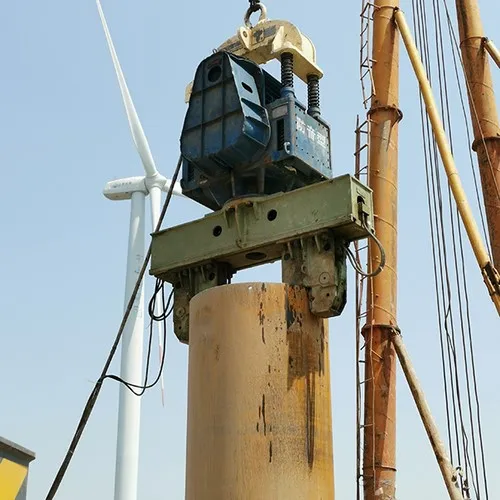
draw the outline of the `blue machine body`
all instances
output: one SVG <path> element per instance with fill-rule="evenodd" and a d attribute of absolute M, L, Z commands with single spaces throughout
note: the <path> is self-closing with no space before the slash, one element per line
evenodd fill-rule
<path fill-rule="evenodd" d="M 306 107 L 297 100 L 292 92 L 283 92 L 281 83 L 254 63 L 226 52 L 217 52 L 201 62 L 196 72 L 189 104 L 181 136 L 181 153 L 183 157 L 183 167 L 181 184 L 184 194 L 203 205 L 217 211 L 229 200 L 240 197 L 286 192 L 331 177 L 330 128 L 321 118 L 314 118 L 307 113 Z"/>

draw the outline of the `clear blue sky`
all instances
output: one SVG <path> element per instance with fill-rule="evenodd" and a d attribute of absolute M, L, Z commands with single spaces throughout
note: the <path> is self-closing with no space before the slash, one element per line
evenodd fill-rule
<path fill-rule="evenodd" d="M 133 147 L 113 69 L 93 0 L 19 0 L 3 4 L 0 37 L 2 75 L 0 79 L 1 161 L 4 187 L 0 199 L 2 218 L 0 329 L 0 434 L 37 452 L 31 471 L 28 497 L 34 500 L 43 499 L 66 450 L 87 397 L 112 342 L 122 314 L 129 203 L 107 201 L 101 191 L 108 179 L 142 174 L 141 165 Z M 199 62 L 238 28 L 248 2 L 169 2 L 154 0 L 102 0 L 121 62 L 158 166 L 165 175 L 170 175 L 178 155 L 178 139 L 186 107 L 183 101 L 185 84 L 190 81 Z M 405 117 L 401 126 L 399 251 L 400 277 L 399 318 L 404 337 L 444 437 L 445 428 L 418 109 L 416 85 L 403 50 L 401 104 Z M 332 124 L 335 172 L 339 175 L 353 170 L 355 114 L 362 111 L 358 78 L 359 2 L 268 0 L 270 17 L 290 19 L 314 39 L 325 75 L 322 87 L 324 117 Z M 184 490 L 187 348 L 170 335 L 166 368 L 166 406 L 162 409 L 159 389 L 148 392 L 143 400 L 139 497 L 145 500 L 182 499 Z M 343 316 L 331 323 L 331 355 L 337 499 L 343 500 L 355 497 L 355 386 L 353 290 L 351 278 L 350 303 Z M 113 489 L 118 385 L 107 382 L 59 494 L 60 500 L 110 499 Z M 500 498 L 500 435 L 496 429 L 500 402 L 495 366 L 498 362 L 498 321 L 468 251 L 472 309 L 490 477 L 490 498 Z M 431 450 L 402 376 L 398 380 L 398 497 L 407 500 L 446 498 Z M 189 201 L 174 199 L 165 224 L 171 225 L 200 216 L 204 211 Z M 498 36 L 498 6 L 495 0 L 480 1 L 487 33 Z M 473 195 L 464 135 L 459 135 L 457 160 L 471 199 Z M 279 280 L 279 267 L 273 266 L 271 271 L 256 270 L 242 275 L 243 280 Z M 496 70 L 496 87 L 500 93 L 500 79 Z"/>

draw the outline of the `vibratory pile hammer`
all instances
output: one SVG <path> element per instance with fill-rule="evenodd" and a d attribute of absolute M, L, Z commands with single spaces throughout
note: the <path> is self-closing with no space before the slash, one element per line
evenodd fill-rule
<path fill-rule="evenodd" d="M 183 165 L 181 185 L 184 195 L 214 211 L 204 218 L 153 234 L 151 274 L 174 285 L 174 330 L 180 340 L 187 343 L 189 338 L 189 300 L 204 289 L 228 283 L 238 270 L 282 259 L 283 282 L 305 286 L 309 292 L 311 311 L 321 317 L 336 316 L 342 312 L 346 301 L 346 259 L 349 242 L 373 235 L 372 192 L 350 175 L 332 178 L 330 128 L 320 114 L 320 80 L 323 75 L 316 63 L 316 53 L 313 43 L 289 22 L 267 20 L 265 7 L 259 3 L 254 10 L 260 10 L 260 20 L 252 27 L 249 19 L 252 9 L 247 12 L 244 26 L 215 52 L 200 63 L 186 94 L 188 106 L 180 140 Z M 296 98 L 294 83 L 296 76 L 307 86 L 308 102 L 306 106 Z M 276 58 L 281 64 L 281 82 L 260 66 Z"/>
<path fill-rule="evenodd" d="M 253 62 L 225 51 L 221 51 L 205 59 L 198 68 L 193 85 L 187 114 L 181 138 L 181 152 L 184 159 L 182 186 L 185 195 L 214 210 L 221 209 L 227 201 L 241 196 L 264 195 L 290 191 L 331 177 L 330 138 L 329 126 L 319 117 L 319 81 L 317 76 L 310 82 L 310 106 L 309 110 L 296 99 L 293 86 L 293 56 L 289 53 L 284 55 L 282 62 L 283 84 Z"/>

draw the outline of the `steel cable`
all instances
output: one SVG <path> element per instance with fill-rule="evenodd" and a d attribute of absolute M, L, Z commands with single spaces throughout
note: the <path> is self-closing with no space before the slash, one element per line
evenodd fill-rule
<path fill-rule="evenodd" d="M 460 221 L 457 208 L 453 209 L 453 203 L 451 191 L 448 185 L 448 200 L 451 228 L 453 258 L 454 262 L 458 304 L 459 320 L 463 352 L 469 424 L 471 430 L 472 450 L 474 464 L 473 469 L 475 484 L 473 484 L 476 494 L 479 498 L 479 470 L 477 458 L 476 432 L 472 413 L 469 368 L 466 344 L 465 328 L 464 319 L 463 294 L 461 285 L 459 268 L 465 269 L 465 262 L 463 258 L 461 262 L 457 254 L 457 239 L 462 245 L 462 236 L 460 227 Z M 439 36 L 439 44 L 436 48 L 438 55 L 440 54 L 442 60 L 440 70 L 443 74 L 444 96 L 441 90 L 442 102 L 444 101 L 443 111 L 446 115 L 446 121 L 448 128 L 448 134 L 452 151 L 454 150 L 452 125 L 449 100 L 447 68 L 444 52 L 444 46 L 442 26 L 441 9 L 437 0 L 433 0 L 434 14 L 436 29 Z M 466 457 L 469 457 L 467 446 L 468 446 L 468 437 L 466 432 L 464 432 L 463 415 L 460 413 L 462 430 L 464 437 L 464 444 Z M 459 403 L 461 407 L 460 395 L 459 397 Z"/>
<path fill-rule="evenodd" d="M 380 261 L 377 267 L 374 271 L 368 272 L 364 272 L 358 262 L 356 257 L 348 246 L 346 248 L 346 253 L 349 260 L 355 271 L 360 275 L 365 278 L 371 278 L 375 277 L 380 274 L 383 270 L 385 266 L 386 262 L 386 254 L 382 244 L 376 236 L 373 231 L 369 230 L 363 223 L 363 227 L 368 231 L 368 237 L 372 239 L 378 248 L 380 253 Z"/>
<path fill-rule="evenodd" d="M 467 447 L 465 442 L 461 424 L 463 421 L 460 402 L 459 385 L 454 332 L 454 324 L 452 296 L 448 263 L 448 256 L 441 184 L 442 184 L 439 167 L 439 156 L 429 123 L 424 113 L 427 126 L 425 139 L 428 143 L 432 208 L 437 247 L 438 272 L 436 276 L 440 284 L 438 296 L 440 298 L 443 332 L 443 343 L 446 347 L 445 351 L 445 382 L 449 387 L 448 396 L 450 400 L 451 416 L 449 423 L 453 427 L 454 435 L 450 451 L 453 456 L 453 444 L 454 442 L 458 464 L 462 463 L 462 456 Z M 428 23 L 426 5 L 420 2 L 419 7 L 422 19 L 421 25 L 424 53 L 428 74 L 432 79 L 432 61 L 427 27 Z M 442 83 L 440 74 L 440 94 L 442 98 Z"/>
<path fill-rule="evenodd" d="M 446 265 L 447 292 L 449 304 L 450 329 L 449 333 L 451 345 L 450 352 L 453 362 L 453 374 L 455 386 L 456 399 L 463 450 L 465 461 L 465 477 L 463 483 L 464 493 L 468 493 L 469 466 L 473 470 L 477 479 L 477 471 L 476 448 L 474 443 L 472 447 L 476 466 L 472 467 L 469 452 L 469 441 L 467 432 L 465 428 L 462 406 L 462 398 L 457 355 L 456 320 L 453 314 L 453 293 L 450 278 L 448 252 L 448 244 L 446 240 L 444 225 L 443 226 L 443 248 L 447 250 L 444 258 Z M 454 152 L 453 141 L 453 134 L 448 93 L 448 82 L 439 5 L 433 0 L 433 18 L 435 30 L 435 46 L 440 100 L 443 121 L 450 143 L 452 153 Z M 460 283 L 458 277 L 458 262 L 456 248 L 456 239 L 454 212 L 452 206 L 453 202 L 450 188 L 447 183 L 449 214 L 449 227 L 451 235 L 451 254 L 454 258 L 457 281 L 457 289 L 456 298 L 458 302 L 462 339 L 464 338 L 463 321 L 462 298 Z M 442 183 L 438 182 L 440 199 L 442 197 L 441 188 Z M 436 161 L 436 172 L 440 171 Z M 443 217 L 443 208 L 439 217 Z M 472 435 L 474 441 L 474 433 L 472 429 Z M 468 401 L 470 409 L 470 398 Z M 462 261 L 462 266 L 466 265 Z M 475 486 L 477 495 L 477 486 Z M 467 366 L 465 362 L 465 370 Z"/>
<path fill-rule="evenodd" d="M 486 500 L 488 496 L 488 487 L 484 452 L 483 435 L 481 423 L 478 392 L 470 316 L 468 289 L 465 271 L 465 261 L 463 247 L 462 229 L 458 214 L 458 209 L 452 210 L 452 197 L 449 191 L 449 205 L 452 228 L 452 238 L 458 301 L 459 303 L 460 325 L 466 388 L 468 412 L 474 464 L 473 470 L 476 484 L 473 485 L 478 499 L 480 495 L 480 488 L 479 469 L 482 468 L 482 478 Z M 434 0 L 437 17 L 441 47 L 441 54 L 443 54 L 443 71 L 446 85 L 446 66 L 444 62 L 444 46 L 442 28 L 441 10 L 438 1 Z M 470 135 L 470 127 L 465 110 L 465 106 L 457 70 L 455 73 L 462 105 L 462 112 L 468 138 Z M 452 142 L 450 105 L 448 99 L 448 89 L 447 84 L 445 87 L 446 107 L 450 132 L 450 142 Z M 454 65 L 456 68 L 456 59 L 453 41 L 453 29 L 448 16 L 448 24 L 450 39 L 450 45 L 454 60 Z M 471 385 L 473 386 L 474 396 L 476 402 L 477 422 L 475 422 L 472 405 Z M 477 455 L 477 438 L 479 442 L 482 463 L 480 467 Z M 474 175 L 475 171 L 471 154 L 470 155 L 471 165 Z M 459 237 L 456 236 L 454 229 L 455 223 Z M 448 15 L 448 8 L 445 0 L 444 5 Z M 459 255 L 457 255 L 457 240 L 459 247 Z"/>
<path fill-rule="evenodd" d="M 476 421 L 479 443 L 481 460 L 482 476 L 485 492 L 485 498 L 488 499 L 488 486 L 481 415 L 477 379 L 475 357 L 474 353 L 470 313 L 468 287 L 465 270 L 464 264 L 462 267 L 462 276 L 465 307 L 465 318 L 467 333 L 467 340 L 464 333 L 462 340 L 466 373 L 466 379 L 469 402 L 469 412 L 472 432 L 474 437 L 473 413 L 470 392 L 470 382 L 472 382 L 476 410 Z M 471 144 L 471 138 L 470 123 L 467 116 L 464 94 L 461 83 L 458 70 L 457 57 L 461 60 L 461 53 L 450 17 L 449 10 L 446 0 L 442 0 L 446 12 L 448 29 L 451 49 L 453 56 L 455 75 L 461 102 L 463 116 L 467 134 L 468 143 Z M 469 148 L 469 155 L 470 161 L 482 223 L 485 241 L 489 243 L 484 222 L 485 217 L 482 205 L 480 199 L 477 177 L 471 150 Z M 458 224 L 460 255 L 462 263 L 465 261 L 463 245 L 462 229 L 460 224 Z M 467 349 L 470 357 L 472 381 L 469 376 Z M 468 85 L 467 77 L 462 63 L 463 75 Z M 468 339 L 468 350 L 466 345 Z M 479 477 L 477 481 L 479 484 Z"/>
<path fill-rule="evenodd" d="M 422 131 L 428 200 L 429 219 L 431 230 L 431 239 L 434 269 L 436 301 L 442 358 L 442 369 L 446 408 L 448 437 L 451 461 L 454 461 L 454 454 L 451 423 L 452 421 L 451 412 L 456 412 L 455 406 L 452 409 L 452 400 L 449 393 L 449 384 L 447 373 L 448 365 L 445 353 L 445 344 L 447 339 L 443 327 L 443 316 L 445 308 L 439 286 L 440 281 L 442 286 L 440 271 L 443 267 L 438 228 L 439 222 L 437 215 L 437 204 L 436 197 L 430 195 L 435 193 L 434 170 L 430 168 L 435 158 L 435 150 L 433 154 L 430 125 L 428 121 L 422 99 L 420 100 Z M 421 48 L 422 56 L 430 82 L 432 77 L 429 65 L 429 57 L 428 44 L 425 38 L 425 28 L 426 20 L 424 16 L 422 3 L 414 3 L 414 16 L 415 30 L 418 34 L 417 43 Z M 455 427 L 455 439 L 458 439 L 458 429 Z"/>
<path fill-rule="evenodd" d="M 439 157 L 435 141 L 421 100 L 421 116 L 429 216 L 437 307 L 442 369 L 448 437 L 451 458 L 464 466 L 464 475 L 460 477 L 462 491 L 468 499 L 471 486 L 477 499 L 481 498 L 481 490 L 488 497 L 488 492 L 483 440 L 470 316 L 470 306 L 465 268 L 462 228 L 457 209 L 454 205 L 449 186 L 447 186 L 448 198 L 447 209 L 449 220 L 445 223 L 445 208 L 442 189 L 443 181 L 439 169 Z M 444 38 L 441 8 L 438 0 L 432 0 L 434 29 L 434 58 L 431 57 L 428 29 L 427 8 L 423 0 L 413 0 L 414 29 L 429 79 L 432 79 L 433 59 L 436 66 L 443 122 L 453 151 L 453 134 Z M 447 15 L 451 49 L 468 139 L 470 132 L 457 67 L 448 8 L 443 0 Z M 467 406 L 468 424 L 464 416 L 463 400 Z M 478 202 L 479 196 L 476 177 L 473 169 Z M 474 416 L 473 398 L 476 404 L 476 420 Z M 482 467 L 482 485 L 480 484 L 479 471 Z M 457 341 L 457 329 L 459 329 L 461 342 Z M 484 216 L 481 211 L 484 231 Z M 474 167 L 470 153 L 471 166 Z M 454 315 L 458 311 L 458 320 Z M 463 370 L 459 365 L 463 361 Z"/>
<path fill-rule="evenodd" d="M 52 500 L 56 494 L 70 464 L 96 403 L 108 371 L 122 337 L 126 324 L 131 312 L 136 297 L 147 269 L 151 256 L 151 242 L 145 257 L 134 288 L 128 303 L 116 336 L 107 358 L 100 376 L 93 389 L 87 401 L 67 452 L 53 482 L 47 495 L 46 500 Z M 177 164 L 165 202 L 156 227 L 155 232 L 160 229 L 171 200 L 174 188 L 182 163 L 182 158 L 180 157 Z"/>
<path fill-rule="evenodd" d="M 448 385 L 446 375 L 446 363 L 444 353 L 444 336 L 442 326 L 441 310 L 439 296 L 439 291 L 437 277 L 438 273 L 436 247 L 434 223 L 431 199 L 429 193 L 427 199 L 431 241 L 432 256 L 435 280 L 434 281 L 436 304 L 436 308 L 438 316 L 438 322 L 441 353 L 441 357 L 443 384 L 445 395 L 445 405 L 447 425 L 447 430 L 448 444 L 451 456 L 449 457 L 453 463 L 453 453 L 450 420 L 450 414 L 448 390 Z M 426 179 L 427 193 L 431 192 L 430 187 L 429 154 L 430 156 L 429 143 L 427 139 L 426 128 L 429 124 L 425 119 L 425 111 L 422 98 L 420 94 L 420 101 L 421 129 L 423 145 L 423 151 Z M 414 0 L 412 0 L 412 9 L 414 29 L 416 36 L 416 42 L 418 46 L 423 47 L 421 21 L 421 17 L 417 11 L 418 6 Z"/>
<path fill-rule="evenodd" d="M 166 345 L 166 338 L 167 330 L 166 321 L 173 311 L 173 304 L 171 305 L 174 292 L 173 288 L 169 296 L 167 302 L 165 302 L 164 287 L 164 282 L 158 279 L 155 286 L 155 291 L 149 303 L 148 312 L 151 319 L 149 323 L 148 348 L 147 350 L 145 372 L 143 384 L 137 384 L 127 381 L 116 375 L 107 375 L 102 379 L 112 379 L 122 384 L 130 390 L 134 395 L 139 397 L 143 395 L 147 390 L 152 388 L 159 382 L 164 366 L 166 352 L 163 348 L 160 362 L 160 366 L 154 382 L 148 384 L 153 338 L 153 326 L 155 321 L 163 322 L 163 345 Z M 163 313 L 157 316 L 154 313 L 157 296 L 160 292 L 163 306 Z M 134 390 L 139 388 L 139 391 Z"/>

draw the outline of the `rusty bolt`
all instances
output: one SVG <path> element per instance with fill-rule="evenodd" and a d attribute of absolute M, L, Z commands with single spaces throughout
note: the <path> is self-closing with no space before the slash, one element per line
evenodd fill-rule
<path fill-rule="evenodd" d="M 330 278 L 330 274 L 328 272 L 324 272 L 320 274 L 319 279 L 319 280 L 321 284 L 325 284 L 329 282 Z"/>

